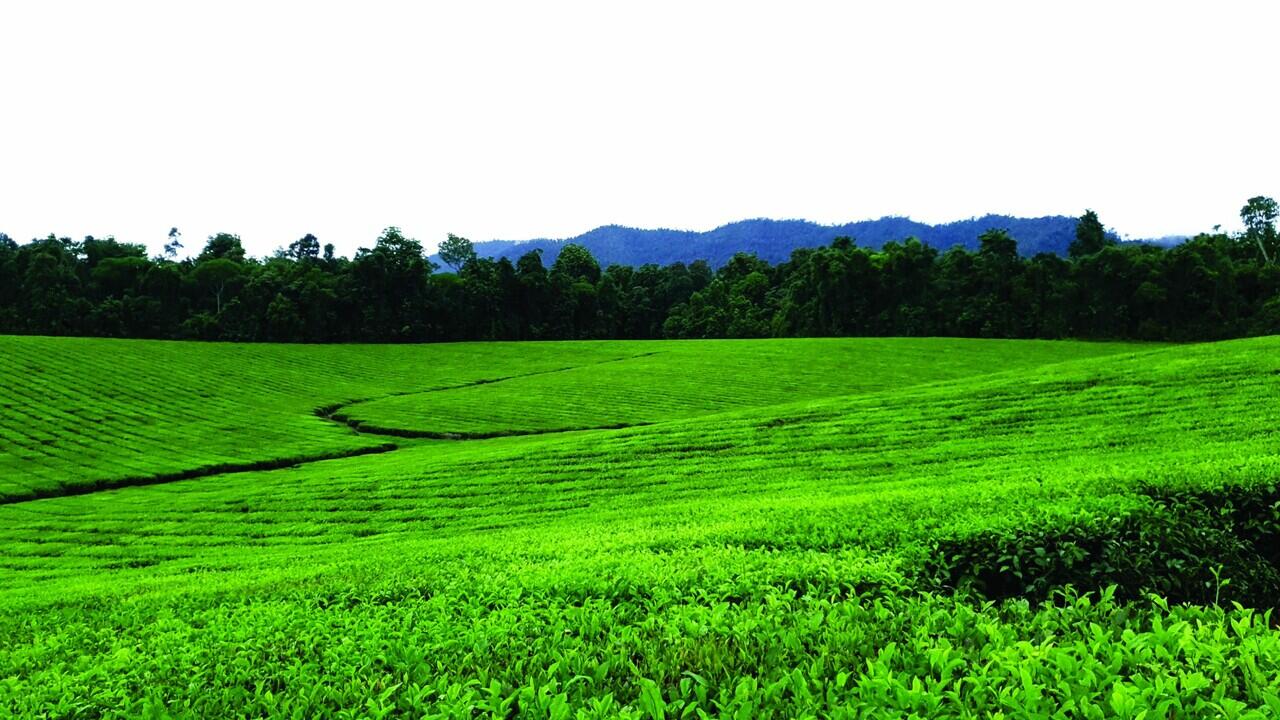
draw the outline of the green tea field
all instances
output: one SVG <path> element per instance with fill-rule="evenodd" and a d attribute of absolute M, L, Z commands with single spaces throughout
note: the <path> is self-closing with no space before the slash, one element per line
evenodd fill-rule
<path fill-rule="evenodd" d="M 323 346 L 0 337 L 0 715 L 27 718 L 882 718 L 1280 718 L 1280 450 L 1280 337 L 1189 345 L 938 339 L 640 341 Z"/>

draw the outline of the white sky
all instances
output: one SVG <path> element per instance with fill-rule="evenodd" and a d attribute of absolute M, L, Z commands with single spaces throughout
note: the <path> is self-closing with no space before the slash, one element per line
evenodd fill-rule
<path fill-rule="evenodd" d="M 511 2 L 72 2 L 16 0 L 0 4 L 0 230 L 23 242 L 36 235 L 111 235 L 159 250 L 171 225 L 182 229 L 189 252 L 215 231 L 237 232 L 258 256 L 311 231 L 346 255 L 394 223 L 432 248 L 449 231 L 478 240 L 571 236 L 606 223 L 702 230 L 749 217 L 798 218 L 833 223 L 897 214 L 935 223 L 991 212 L 1030 216 L 1098 211 L 1104 223 L 1134 238 L 1238 226 L 1238 209 L 1252 194 L 1280 195 L 1276 39 L 1280 29 L 1280 2 L 1024 2 L 991 3 Z"/>

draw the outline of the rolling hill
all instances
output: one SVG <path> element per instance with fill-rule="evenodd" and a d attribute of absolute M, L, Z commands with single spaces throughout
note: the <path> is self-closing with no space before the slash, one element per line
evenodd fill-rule
<path fill-rule="evenodd" d="M 997 360 L 1011 366 L 1121 351 L 1142 345 L 1028 341 L 904 340 L 850 339 L 726 342 L 649 341 L 305 346 L 0 336 L 0 402 L 5 412 L 0 415 L 0 503 L 331 458 L 393 449 L 393 438 L 367 431 L 379 425 L 409 434 L 512 434 L 554 429 L 640 423 L 786 400 L 874 390 L 973 373 Z M 937 355 L 946 358 L 923 369 L 913 361 Z M 368 427 L 355 434 L 334 419 Z"/>
<path fill-rule="evenodd" d="M 222 396 L 223 428 L 174 437 L 173 461 L 214 441 L 250 450 L 265 427 L 253 421 L 270 406 L 363 442 L 395 441 L 386 452 L 0 505 L 0 711 L 16 717 L 904 717 L 1275 717 L 1280 711 L 1280 635 L 1268 610 L 1280 600 L 1280 489 L 1276 479 L 1280 338 L 1168 347 L 925 339 L 676 343 L 569 343 L 368 349 L 254 346 L 251 364 L 217 345 L 119 342 L 116 365 L 66 362 L 72 347 L 33 337 L 15 351 L 39 358 L 41 383 L 92 402 L 101 387 L 122 386 L 113 420 L 123 429 L 132 403 L 143 416 L 164 403 L 128 365 L 231 368 L 222 382 L 174 399 L 173 416 Z M 307 359 L 360 391 L 382 386 L 386 397 L 346 406 L 358 428 L 316 417 L 311 406 L 349 391 L 299 385 Z M 106 473 L 129 451 L 124 441 L 115 456 L 85 460 L 86 476 Z M 454 433 L 457 440 L 378 435 L 378 427 Z M 10 398 L 27 379 L 6 372 L 0 386 Z M 90 425 L 63 424 L 57 435 L 89 434 Z M 465 440 L 506 428 L 532 434 Z M 255 392 L 281 394 L 238 412 Z M 448 380 L 457 388 L 396 394 Z M 26 405 L 57 392 L 5 401 Z"/>

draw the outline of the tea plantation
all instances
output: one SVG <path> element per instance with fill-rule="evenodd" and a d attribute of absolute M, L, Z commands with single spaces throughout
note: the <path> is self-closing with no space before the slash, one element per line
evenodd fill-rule
<path fill-rule="evenodd" d="M 1280 598 L 1280 338 L 1175 346 L 929 339 L 554 343 L 411 346 L 250 346 L 0 337 L 0 714 L 18 717 L 539 717 L 556 718 L 847 717 L 1280 718 L 1280 631 L 1271 610 Z"/>
<path fill-rule="evenodd" d="M 388 437 L 355 434 L 323 417 L 347 412 L 391 428 L 507 434 L 561 423 L 588 426 L 655 420 L 792 399 L 815 398 L 964 376 L 996 365 L 1030 366 L 1060 358 L 1096 356 L 1124 349 L 1123 345 L 1100 343 L 1065 345 L 1045 342 L 832 340 L 665 342 L 492 343 L 420 345 L 241 345 L 0 336 L 0 502 L 55 495 L 391 449 Z M 508 392 L 470 394 L 498 379 Z"/>

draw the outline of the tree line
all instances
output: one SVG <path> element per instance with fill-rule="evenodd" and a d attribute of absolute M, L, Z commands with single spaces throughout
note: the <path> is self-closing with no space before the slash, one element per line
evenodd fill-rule
<path fill-rule="evenodd" d="M 438 251 L 449 271 L 439 273 L 420 243 L 392 227 L 348 260 L 310 234 L 262 259 L 249 257 L 235 234 L 214 234 L 195 257 L 177 260 L 182 235 L 174 228 L 162 255 L 148 258 L 145 246 L 91 237 L 79 241 L 52 236 L 21 245 L 0 232 L 0 333 L 277 342 L 409 342 L 471 340 L 709 338 L 819 336 L 953 336 L 1011 338 L 1121 338 L 1159 340 L 1205 340 L 1280 333 L 1280 242 L 1276 234 L 1277 203 L 1260 195 L 1241 208 L 1244 233 L 1206 232 L 1170 248 L 1114 241 L 1092 210 L 1081 216 L 1067 257 L 1044 253 L 1022 258 L 1010 233 L 994 227 L 981 235 L 977 251 L 955 247 L 943 253 L 912 238 L 869 250 L 845 236 L 827 246 L 795 250 L 787 261 L 773 265 L 741 252 L 717 270 L 705 262 L 602 267 L 583 246 L 567 244 L 548 268 L 537 249 L 513 261 L 478 257 L 467 239 L 450 235 Z"/>

